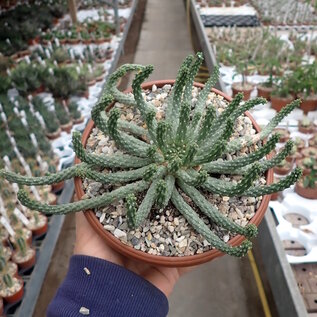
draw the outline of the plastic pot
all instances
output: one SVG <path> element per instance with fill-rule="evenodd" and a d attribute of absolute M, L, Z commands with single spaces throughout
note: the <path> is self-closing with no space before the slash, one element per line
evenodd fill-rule
<path fill-rule="evenodd" d="M 218 250 L 210 250 L 203 253 L 189 256 L 184 256 L 180 257 L 176 256 L 172 257 L 157 255 L 151 255 L 133 248 L 124 244 L 109 232 L 105 230 L 93 211 L 89 210 L 84 212 L 84 214 L 90 224 L 108 245 L 120 253 L 130 258 L 140 261 L 155 265 L 173 267 L 180 267 L 193 266 L 207 262 L 223 255 L 225 255 Z M 257 210 L 254 216 L 249 223 L 259 225 L 264 216 L 270 200 L 270 195 L 265 195 L 262 200 L 260 206 Z M 167 84 L 173 85 L 175 80 L 151 81 L 142 85 L 142 89 L 151 89 L 154 84 L 159 88 Z M 88 138 L 94 126 L 94 122 L 90 120 L 83 133 L 82 140 L 83 145 L 86 146 Z M 84 194 L 84 192 L 81 179 L 77 177 L 75 179 L 75 188 L 76 194 L 79 200 Z M 238 246 L 245 240 L 245 236 L 238 235 L 228 241 L 228 243 L 233 246 Z M 266 178 L 267 184 L 271 184 L 273 180 L 273 171 L 269 170 L 266 174 Z M 212 88 L 212 91 L 224 97 L 226 100 L 231 101 L 232 99 L 218 90 Z M 248 112 L 245 113 L 251 120 L 256 130 L 261 130 L 254 120 Z M 194 83 L 195 87 L 203 88 L 204 86 L 198 83 Z M 75 164 L 79 164 L 80 160 L 76 156 L 75 160 Z M 131 88 L 125 91 L 127 93 L 132 91 Z"/>

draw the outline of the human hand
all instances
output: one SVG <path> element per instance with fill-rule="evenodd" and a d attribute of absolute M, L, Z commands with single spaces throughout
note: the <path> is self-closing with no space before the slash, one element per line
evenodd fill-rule
<path fill-rule="evenodd" d="M 192 268 L 173 268 L 158 266 L 153 266 L 125 257 L 108 246 L 105 242 L 93 229 L 82 212 L 76 214 L 76 239 L 74 251 L 74 254 L 86 255 L 100 258 L 124 267 L 146 279 L 159 289 L 167 296 L 169 296 L 173 289 L 175 284 L 182 274 L 190 270 Z"/>

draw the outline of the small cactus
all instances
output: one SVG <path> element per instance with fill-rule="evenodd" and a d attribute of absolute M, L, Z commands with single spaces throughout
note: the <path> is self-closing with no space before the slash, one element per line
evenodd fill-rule
<path fill-rule="evenodd" d="M 222 252 L 239 257 L 245 255 L 252 245 L 249 239 L 257 235 L 257 227 L 251 224 L 242 227 L 223 215 L 216 207 L 205 198 L 202 191 L 228 196 L 260 196 L 283 190 L 298 180 L 301 175 L 301 169 L 296 169 L 285 178 L 274 184 L 259 186 L 253 184 L 264 172 L 280 163 L 291 151 L 294 142 L 288 141 L 280 152 L 268 160 L 263 158 L 274 149 L 280 136 L 276 135 L 269 137 L 274 129 L 299 103 L 299 99 L 294 101 L 282 109 L 261 132 L 237 138 L 232 137 L 237 118 L 256 105 L 267 102 L 261 97 L 242 103 L 243 95 L 238 94 L 219 115 L 214 105 L 206 103 L 211 88 L 218 80 L 219 72 L 217 67 L 212 75 L 198 95 L 196 102 L 192 105 L 192 93 L 194 78 L 202 62 L 202 53 L 195 56 L 187 56 L 180 69 L 176 81 L 168 98 L 165 119 L 157 119 L 155 106 L 143 98 L 141 85 L 153 70 L 153 66 L 123 65 L 109 77 L 105 90 L 99 101 L 92 110 L 91 116 L 98 129 L 112 138 L 122 154 L 117 153 L 110 156 L 91 154 L 83 148 L 80 132 L 73 132 L 73 149 L 82 163 L 59 172 L 42 177 L 26 177 L 4 170 L 0 170 L 0 175 L 10 181 L 23 185 L 38 185 L 51 184 L 75 177 L 87 178 L 106 184 L 122 184 L 112 191 L 96 197 L 62 205 L 51 206 L 30 199 L 26 191 L 20 190 L 18 196 L 20 202 L 29 208 L 49 214 L 63 214 L 106 206 L 119 199 L 125 199 L 128 223 L 131 228 L 140 226 L 144 220 L 156 207 L 160 209 L 172 203 L 198 233 L 202 234 L 211 245 Z M 213 222 L 233 233 L 244 235 L 246 239 L 240 246 L 233 247 L 226 243 L 211 231 L 197 213 L 184 199 L 183 195 L 187 195 L 195 206 Z M 120 110 L 114 106 L 110 112 L 104 111 L 114 100 L 139 110 L 143 121 L 142 126 L 120 119 Z M 117 88 L 117 81 L 129 71 L 138 71 L 132 83 L 133 96 L 122 93 Z M 256 144 L 265 139 L 269 139 L 247 156 L 227 160 L 225 155 Z M 216 174 L 242 175 L 241 182 L 235 183 L 220 179 Z M 113 170 L 110 174 L 100 172 L 101 167 Z"/>

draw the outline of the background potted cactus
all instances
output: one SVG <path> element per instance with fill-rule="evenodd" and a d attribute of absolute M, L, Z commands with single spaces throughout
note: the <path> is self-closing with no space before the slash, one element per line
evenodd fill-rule
<path fill-rule="evenodd" d="M 270 194 L 288 187 L 302 175 L 298 168 L 276 183 L 272 184 L 272 168 L 288 155 L 292 147 L 292 141 L 288 141 L 283 149 L 272 158 L 264 159 L 278 144 L 278 134 L 265 141 L 279 122 L 298 105 L 300 101 L 294 101 L 275 116 L 261 132 L 254 121 L 246 111 L 258 104 L 267 102 L 262 97 L 242 103 L 243 95 L 239 94 L 232 100 L 216 90 L 210 91 L 219 76 L 217 68 L 205 85 L 194 83 L 194 78 L 202 62 L 202 56 L 199 52 L 196 57 L 189 56 L 184 60 L 175 81 L 157 81 L 141 85 L 153 70 L 153 66 L 124 65 L 110 76 L 102 96 L 92 111 L 92 119 L 85 130 L 82 142 L 79 131 L 73 133 L 73 146 L 77 156 L 76 165 L 60 172 L 42 177 L 26 177 L 2 169 L 0 175 L 21 185 L 37 185 L 50 184 L 74 177 L 77 196 L 80 200 L 71 204 L 53 206 L 32 200 L 24 189 L 19 191 L 18 198 L 28 208 L 50 214 L 68 213 L 87 210 L 85 214 L 89 222 L 104 239 L 121 253 L 149 263 L 170 266 L 190 266 L 208 261 L 225 253 L 239 257 L 245 255 L 252 245 L 250 239 L 256 235 L 258 226 L 267 208 Z M 235 219 L 219 209 L 224 206 L 230 207 L 230 202 L 249 206 L 253 213 L 247 220 Z M 122 93 L 116 88 L 118 80 L 129 71 L 137 71 L 130 93 Z M 197 238 L 194 243 L 198 248 L 190 250 L 191 239 L 181 236 L 181 232 Z M 144 245 L 134 244 L 143 231 L 146 237 Z M 249 134 L 243 134 L 242 123 L 250 128 Z"/>
<path fill-rule="evenodd" d="M 317 199 L 317 173 L 316 162 L 314 163 L 312 167 L 309 174 L 305 176 L 297 183 L 295 187 L 295 191 L 301 196 L 305 198 L 312 199 Z"/>

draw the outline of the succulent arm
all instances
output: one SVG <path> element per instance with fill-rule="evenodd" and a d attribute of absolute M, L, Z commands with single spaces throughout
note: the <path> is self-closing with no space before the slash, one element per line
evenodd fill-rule
<path fill-rule="evenodd" d="M 135 101 L 136 102 L 135 107 L 139 110 L 144 121 L 145 121 L 147 113 L 151 111 L 157 112 L 157 108 L 153 105 L 152 104 L 145 101 L 142 94 L 142 90 L 141 85 L 148 77 L 152 72 L 153 71 L 153 67 L 152 65 L 148 65 L 143 68 L 135 77 L 132 84 L 133 93 Z"/>
<path fill-rule="evenodd" d="M 141 158 L 129 155 L 121 154 L 116 154 L 111 156 L 91 154 L 86 151 L 83 146 L 80 139 L 80 133 L 74 132 L 73 135 L 73 146 L 77 157 L 83 162 L 101 167 L 116 168 L 135 168 L 142 167 L 150 164 L 155 162 L 149 158 Z"/>
<path fill-rule="evenodd" d="M 78 175 L 78 171 L 88 165 L 85 163 L 80 164 L 76 165 L 66 169 L 62 170 L 57 173 L 47 175 L 39 177 L 32 177 L 20 175 L 10 171 L 4 170 L 5 169 L 0 170 L 0 176 L 6 179 L 11 182 L 16 183 L 20 185 L 37 186 L 54 184 L 65 180 L 70 179 Z"/>
<path fill-rule="evenodd" d="M 86 199 L 71 203 L 60 205 L 53 205 L 43 204 L 37 201 L 30 199 L 26 191 L 21 189 L 18 193 L 18 198 L 21 203 L 28 208 L 32 210 L 36 210 L 48 214 L 66 214 L 72 212 L 76 212 L 83 211 L 109 205 L 113 202 L 117 200 L 123 199 L 129 194 L 134 193 L 141 192 L 147 189 L 150 183 L 146 181 L 139 181 L 121 187 L 110 192 L 94 198 Z"/>
<path fill-rule="evenodd" d="M 281 191 L 289 187 L 293 184 L 299 180 L 302 174 L 302 170 L 301 169 L 297 167 L 287 176 L 279 181 L 280 182 L 270 184 L 270 185 L 257 186 L 253 186 L 246 190 L 241 196 L 245 196 L 254 197 L 266 195 Z"/>
<path fill-rule="evenodd" d="M 182 101 L 182 97 L 183 91 L 185 85 L 191 62 L 192 62 L 193 58 L 192 56 L 188 56 L 184 61 L 179 71 L 170 96 L 167 103 L 166 116 L 167 123 L 169 123 L 173 129 L 172 135 L 175 135 L 179 122 L 179 115 L 180 105 Z"/>
<path fill-rule="evenodd" d="M 227 244 L 214 234 L 210 229 L 191 207 L 187 204 L 179 193 L 176 188 L 174 188 L 171 199 L 174 205 L 185 218 L 190 225 L 199 233 L 214 247 L 222 252 L 235 256 L 240 257 L 244 256 L 252 246 L 252 244 L 249 240 L 245 240 L 242 244 L 236 247 L 233 247 Z"/>
<path fill-rule="evenodd" d="M 114 97 L 114 99 L 121 103 L 128 105 L 135 105 L 135 99 L 130 95 L 125 94 L 121 92 L 117 89 L 118 80 L 123 77 L 129 72 L 136 71 L 141 71 L 145 68 L 144 67 L 143 65 L 131 64 L 127 64 L 123 65 L 110 75 L 105 86 L 105 91 Z"/>
<path fill-rule="evenodd" d="M 106 132 L 107 130 L 107 124 L 108 118 L 105 111 L 106 111 L 114 100 L 112 96 L 106 93 L 104 93 L 98 102 L 93 108 L 91 112 L 91 117 L 95 124 L 101 131 Z M 147 130 L 131 122 L 128 122 L 119 118 L 118 123 L 118 128 L 130 133 L 136 136 L 141 137 L 147 137 L 148 135 Z"/>
<path fill-rule="evenodd" d="M 183 101 L 189 103 L 191 103 L 192 95 L 192 91 L 194 79 L 198 72 L 201 65 L 203 61 L 203 54 L 200 52 L 198 52 L 195 57 L 193 62 L 190 68 L 189 69 L 188 75 L 185 86 L 184 91 Z"/>
<path fill-rule="evenodd" d="M 190 130 L 191 129 L 193 136 L 195 136 L 197 132 L 197 129 L 200 125 L 203 114 L 205 110 L 205 107 L 207 99 L 212 87 L 215 85 L 219 77 L 219 67 L 215 65 L 213 72 L 211 76 L 205 84 L 204 87 L 199 94 L 194 110 L 193 114 L 193 118 Z"/>
<path fill-rule="evenodd" d="M 266 127 L 258 133 L 252 136 L 247 135 L 233 140 L 228 143 L 224 152 L 225 153 L 233 153 L 237 151 L 246 146 L 249 146 L 256 143 L 261 140 L 265 139 L 282 120 L 296 107 L 298 107 L 300 101 L 296 100 L 286 106 L 279 112 L 276 115 Z"/>
<path fill-rule="evenodd" d="M 164 167 L 160 167 L 157 173 L 156 178 L 151 184 L 145 196 L 136 213 L 135 214 L 135 218 L 133 222 L 134 223 L 136 227 L 140 226 L 141 224 L 148 215 L 149 214 L 154 203 L 157 197 L 156 190 L 157 185 L 166 172 L 166 168 Z"/>
<path fill-rule="evenodd" d="M 247 238 L 251 238 L 257 236 L 257 228 L 254 224 L 250 224 L 245 227 L 240 226 L 219 212 L 219 210 L 213 205 L 194 187 L 187 185 L 183 182 L 179 181 L 178 183 L 180 187 L 193 201 L 203 213 L 207 216 L 220 227 L 226 229 L 232 233 L 237 233 L 243 235 Z"/>
<path fill-rule="evenodd" d="M 274 135 L 266 144 L 261 147 L 256 151 L 247 155 L 248 156 L 239 157 L 235 159 L 231 160 L 219 161 L 215 161 L 208 163 L 202 165 L 204 169 L 211 173 L 217 173 L 224 174 L 228 172 L 231 173 L 235 173 L 236 169 L 237 169 L 255 162 L 259 160 L 272 151 L 275 147 L 279 140 L 279 135 Z"/>
<path fill-rule="evenodd" d="M 107 128 L 108 133 L 113 139 L 118 147 L 119 147 L 128 153 L 132 155 L 141 157 L 145 158 L 148 157 L 148 151 L 150 146 L 148 143 L 141 141 L 130 135 L 126 133 L 119 131 L 118 126 L 118 120 L 120 116 L 120 112 L 118 108 L 113 108 L 110 112 L 109 119 L 107 123 L 108 130 Z"/>
<path fill-rule="evenodd" d="M 246 191 L 252 184 L 254 180 L 258 177 L 259 173 L 259 167 L 260 166 L 256 165 L 251 168 L 248 171 L 243 177 L 241 181 L 236 184 L 216 178 L 212 177 L 207 177 L 206 181 L 201 184 L 204 189 L 215 194 L 232 197 L 232 196 L 236 196 L 240 195 Z M 178 175 L 182 181 L 190 185 L 194 185 L 197 184 L 197 177 L 200 174 L 193 170 L 189 170 L 190 175 L 183 171 L 179 172 Z M 202 171 L 199 172 L 202 173 Z"/>

